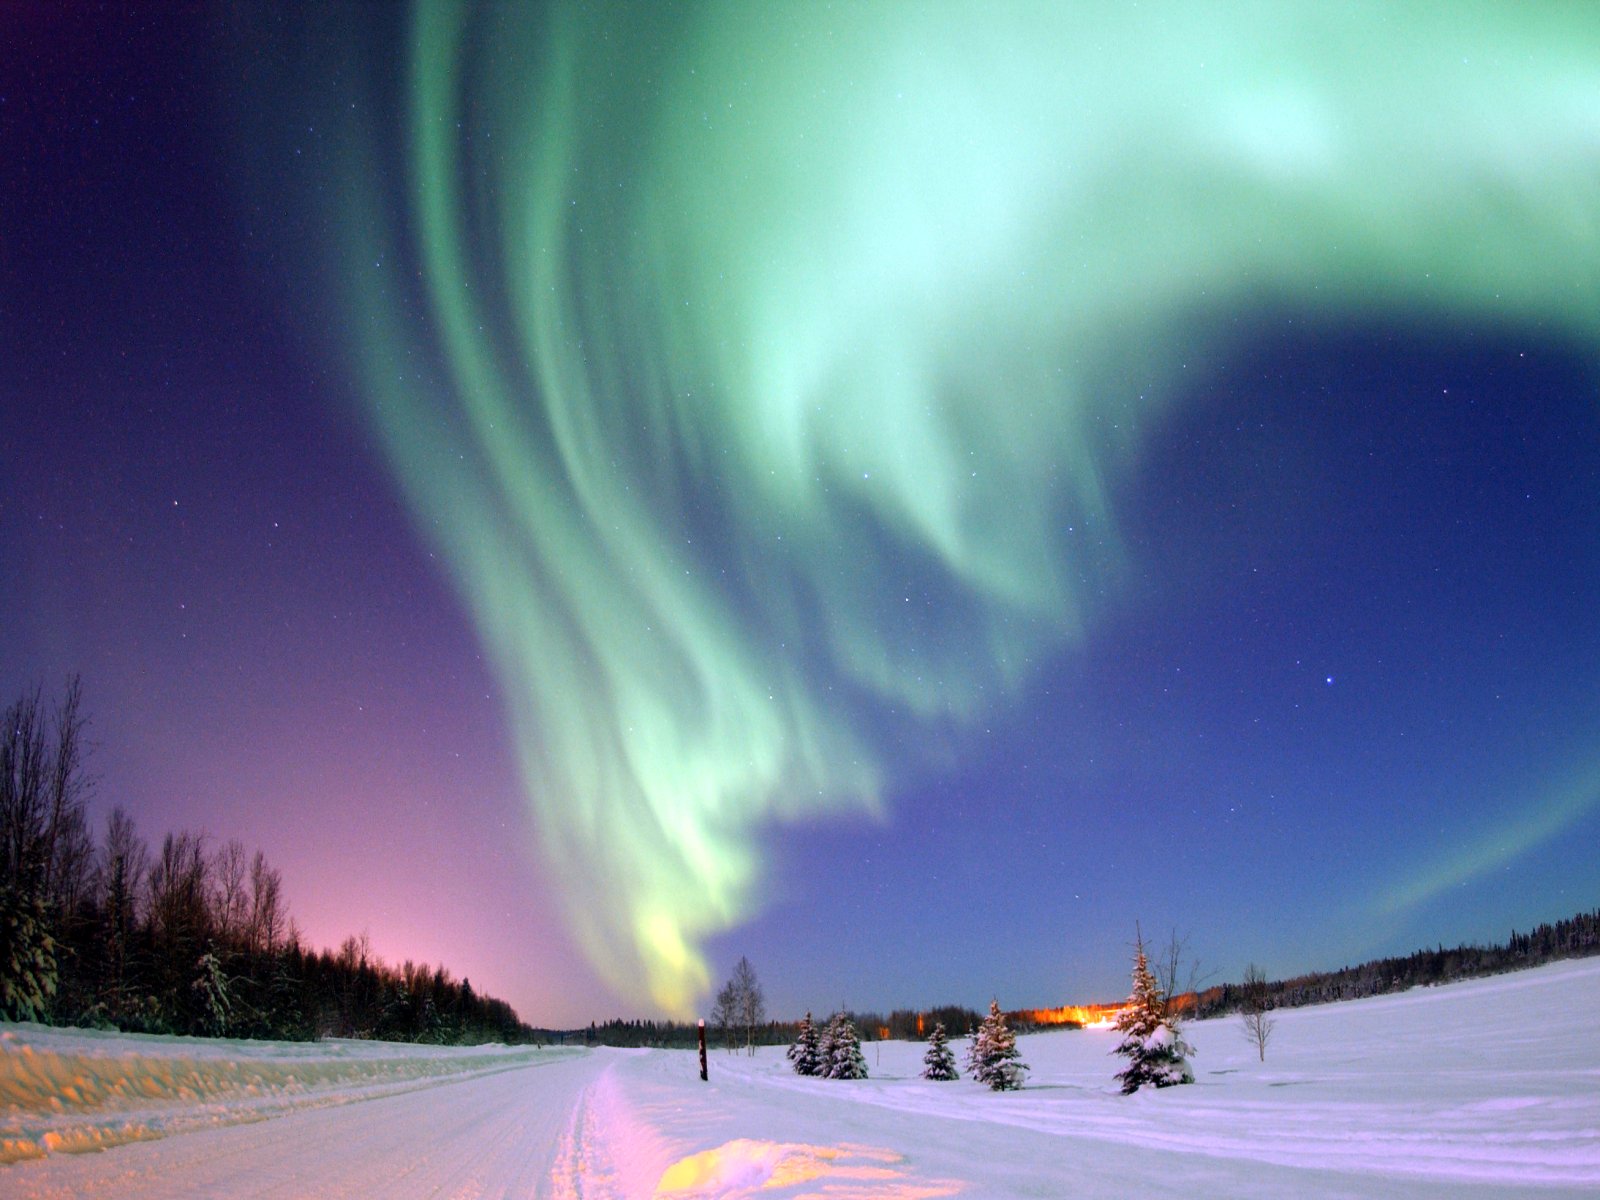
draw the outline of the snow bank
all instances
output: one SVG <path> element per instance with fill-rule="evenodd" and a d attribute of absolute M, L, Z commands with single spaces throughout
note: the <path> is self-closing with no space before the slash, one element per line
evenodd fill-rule
<path fill-rule="evenodd" d="M 372 1098 L 434 1081 L 525 1066 L 536 1051 L 495 1046 L 464 1048 L 420 1047 L 371 1042 L 284 1043 L 128 1035 L 21 1025 L 0 1028 L 0 1164 L 56 1152 L 83 1152 L 193 1129 L 261 1120 L 300 1108 Z"/>

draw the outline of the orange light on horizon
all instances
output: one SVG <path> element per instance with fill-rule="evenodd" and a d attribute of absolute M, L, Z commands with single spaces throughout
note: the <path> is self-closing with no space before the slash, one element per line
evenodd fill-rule
<path fill-rule="evenodd" d="M 1086 1028 L 1108 1028 L 1114 1025 L 1117 1019 L 1128 1006 L 1126 1002 L 1111 1004 L 1069 1005 L 1054 1008 L 1026 1009 L 1006 1014 L 1017 1022 L 1043 1026 L 1067 1024 L 1076 1024 Z M 1168 1004 L 1169 1011 L 1176 1016 L 1197 1008 L 1200 998 L 1193 991 L 1171 997 Z"/>
<path fill-rule="evenodd" d="M 1021 1010 L 1009 1015 L 1019 1022 L 1041 1026 L 1073 1024 L 1086 1028 L 1103 1028 L 1111 1026 L 1126 1006 L 1122 1004 L 1109 1005 L 1068 1005 L 1059 1007 Z"/>

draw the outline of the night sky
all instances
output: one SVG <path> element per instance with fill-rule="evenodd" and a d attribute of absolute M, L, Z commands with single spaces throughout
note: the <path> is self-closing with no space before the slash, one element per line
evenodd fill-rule
<path fill-rule="evenodd" d="M 0 9 L 0 699 L 84 678 L 100 816 L 122 804 L 149 840 L 183 827 L 266 851 L 307 940 L 323 946 L 365 929 L 384 958 L 440 961 L 540 1024 L 698 1011 L 741 953 L 757 967 L 774 1014 L 957 1003 L 1032 1006 L 1123 995 L 1133 929 L 1180 932 L 1219 979 L 1255 960 L 1276 976 L 1521 929 L 1600 900 L 1600 25 L 1583 6 L 1345 6 L 641 5 L 70 6 L 35 2 Z"/>

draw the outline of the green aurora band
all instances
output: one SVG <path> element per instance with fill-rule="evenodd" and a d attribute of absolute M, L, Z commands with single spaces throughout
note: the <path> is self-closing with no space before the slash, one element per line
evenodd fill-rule
<path fill-rule="evenodd" d="M 877 813 L 896 772 L 889 748 L 862 731 L 890 724 L 929 747 L 1001 703 L 1043 658 L 1085 636 L 1114 601 L 1125 561 L 1109 499 L 1184 382 L 1229 353 L 1228 319 L 1275 306 L 1329 319 L 1369 310 L 1531 326 L 1592 347 L 1600 306 L 1600 24 L 1586 6 L 930 4 L 555 5 L 550 12 L 425 2 L 411 18 L 403 113 L 353 154 L 341 240 L 365 395 L 421 529 L 441 548 L 500 675 L 543 857 L 559 882 L 575 937 L 617 993 L 686 1015 L 709 984 L 704 939 L 747 919 L 761 900 L 761 840 L 773 824 L 847 811 Z"/>

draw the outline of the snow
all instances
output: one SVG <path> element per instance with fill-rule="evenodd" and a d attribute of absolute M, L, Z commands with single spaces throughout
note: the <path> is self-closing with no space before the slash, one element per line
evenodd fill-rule
<path fill-rule="evenodd" d="M 304 1045 L 142 1037 L 0 1025 L 0 1195 L 14 1197 L 274 1196 L 828 1197 L 891 1200 L 944 1196 L 1516 1197 L 1600 1195 L 1600 1041 L 1593 1034 L 1600 959 L 1390 996 L 1279 1013 L 1263 1064 L 1236 1017 L 1186 1025 L 1197 1083 L 1120 1096 L 1112 1029 L 1023 1035 L 1017 1045 L 1032 1074 L 1021 1092 L 993 1093 L 970 1081 L 922 1081 L 923 1043 L 866 1044 L 870 1079 L 847 1081 L 795 1077 L 778 1046 L 752 1056 L 713 1054 L 707 1085 L 691 1052 L 486 1047 L 461 1050 L 344 1041 Z"/>
<path fill-rule="evenodd" d="M 277 1043 L 131 1035 L 21 1025 L 0 1031 L 0 1164 L 62 1151 L 77 1152 L 166 1137 L 203 1128 L 263 1120 L 291 1112 L 378 1098 L 444 1081 L 527 1066 L 532 1052 L 498 1046 L 457 1049 L 332 1040 L 319 1043 Z"/>

